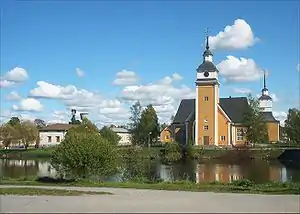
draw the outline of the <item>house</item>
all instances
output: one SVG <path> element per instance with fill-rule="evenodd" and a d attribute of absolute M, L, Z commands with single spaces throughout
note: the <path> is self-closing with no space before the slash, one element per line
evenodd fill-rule
<path fill-rule="evenodd" d="M 68 130 L 69 129 L 75 126 L 71 124 L 55 123 L 57 124 L 52 124 L 40 129 L 39 131 L 39 135 L 40 141 L 39 146 L 43 147 L 44 146 L 54 146 L 59 144 L 64 138 Z"/>
<path fill-rule="evenodd" d="M 203 63 L 196 69 L 197 73 L 195 84 L 196 86 L 196 99 L 186 99 L 182 100 L 172 123 L 168 129 L 165 129 L 161 135 L 168 136 L 168 132 L 172 132 L 172 140 L 186 145 L 190 140 L 196 145 L 208 145 L 223 146 L 242 145 L 246 143 L 246 140 L 244 134 L 245 128 L 243 125 L 244 116 L 249 106 L 247 97 L 237 97 L 219 98 L 219 88 L 220 84 L 219 79 L 219 71 L 213 62 L 213 55 L 209 48 L 209 38 L 207 35 L 206 42 L 206 48 L 203 54 Z M 279 142 L 279 122 L 274 117 L 272 113 L 272 99 L 269 95 L 266 86 L 266 79 L 264 74 L 264 88 L 262 89 L 262 93 L 259 99 L 259 104 L 267 125 L 268 134 L 270 142 Z"/>
<path fill-rule="evenodd" d="M 131 135 L 129 131 L 130 130 L 124 129 L 126 128 L 112 127 L 111 130 L 115 132 L 120 138 L 120 140 L 118 144 L 118 145 L 123 146 L 131 145 Z"/>
<path fill-rule="evenodd" d="M 173 141 L 171 129 L 170 127 L 166 127 L 161 131 L 160 136 L 160 138 L 159 138 L 162 143 L 169 143 Z"/>

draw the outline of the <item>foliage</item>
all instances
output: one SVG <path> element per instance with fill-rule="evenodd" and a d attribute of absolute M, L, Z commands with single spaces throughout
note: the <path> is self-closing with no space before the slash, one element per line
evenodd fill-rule
<path fill-rule="evenodd" d="M 17 117 L 13 117 L 9 120 L 8 124 L 12 126 L 14 126 L 18 124 L 20 124 L 20 119 Z"/>
<path fill-rule="evenodd" d="M 9 146 L 12 144 L 16 144 L 21 143 L 27 148 L 29 144 L 30 143 L 34 143 L 32 142 L 38 141 L 39 137 L 38 134 L 38 130 L 35 124 L 29 121 L 15 122 L 18 120 L 16 119 L 11 119 L 7 124 L 3 124 L 0 128 L 1 134 L 1 139 L 3 142 L 4 146 Z"/>
<path fill-rule="evenodd" d="M 182 157 L 181 153 L 181 149 L 178 143 L 177 142 L 174 142 L 170 143 L 166 143 L 164 144 L 163 153 L 163 157 L 164 161 L 168 162 L 172 162 L 179 161 Z"/>
<path fill-rule="evenodd" d="M 100 131 L 101 136 L 106 139 L 111 143 L 115 145 L 118 145 L 119 140 L 120 142 L 121 137 L 110 128 L 106 126 L 104 126 Z"/>
<path fill-rule="evenodd" d="M 59 173 L 61 177 L 66 176 L 70 176 L 76 178 L 84 178 L 92 176 L 102 176 L 111 175 L 117 172 L 117 165 L 118 159 L 116 147 L 107 140 L 100 135 L 96 126 L 86 119 L 82 124 L 69 130 L 63 142 L 57 146 L 53 153 L 51 160 L 52 165 Z"/>
<path fill-rule="evenodd" d="M 141 117 L 142 107 L 139 101 L 138 100 L 135 104 L 130 107 L 130 110 L 131 114 L 130 118 L 129 118 L 131 122 L 129 124 L 131 135 L 131 140 L 133 145 L 137 145 L 140 144 L 140 124 Z"/>
<path fill-rule="evenodd" d="M 148 105 L 146 109 L 144 109 L 141 115 L 140 125 L 141 141 L 146 143 L 146 142 L 150 141 L 150 143 L 156 142 L 158 137 L 160 133 L 160 129 L 156 112 L 152 105 Z"/>
<path fill-rule="evenodd" d="M 160 125 L 160 131 L 163 131 L 167 126 L 168 128 L 168 124 L 164 123 Z"/>
<path fill-rule="evenodd" d="M 248 108 L 244 118 L 244 126 L 246 127 L 245 134 L 246 138 L 248 142 L 254 145 L 257 143 L 268 143 L 268 136 L 266 124 L 264 120 L 263 115 L 259 108 L 259 101 L 250 95 L 248 97 L 249 104 L 249 108 Z"/>
<path fill-rule="evenodd" d="M 94 124 L 86 118 L 85 117 L 82 121 L 82 123 L 77 125 L 75 123 L 73 127 L 69 129 L 66 135 L 68 135 L 72 133 L 83 133 L 87 134 L 89 133 L 93 134 L 91 133 L 96 133 L 100 135 L 99 130 L 95 124 Z"/>
<path fill-rule="evenodd" d="M 288 113 L 287 118 L 285 121 L 285 125 L 284 129 L 287 136 L 290 140 L 291 141 L 296 143 L 300 143 L 300 110 L 295 108 L 291 109 L 289 109 Z"/>
<path fill-rule="evenodd" d="M 40 119 L 38 119 L 38 118 L 34 120 L 34 124 L 38 127 L 36 128 L 40 128 L 38 129 L 42 128 L 46 127 L 46 122 L 44 120 Z"/>

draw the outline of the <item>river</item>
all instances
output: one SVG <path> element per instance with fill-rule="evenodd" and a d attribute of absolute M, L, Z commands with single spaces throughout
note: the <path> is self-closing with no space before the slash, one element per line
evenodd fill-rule
<path fill-rule="evenodd" d="M 188 162 L 166 165 L 159 162 L 151 162 L 144 167 L 144 177 L 151 179 L 157 179 L 166 181 L 183 180 L 187 179 L 194 182 L 211 182 L 215 181 L 226 182 L 230 182 L 234 180 L 245 178 L 253 181 L 259 183 L 270 181 L 277 181 L 288 182 L 286 181 L 300 182 L 300 168 L 296 169 L 291 167 L 286 166 L 278 162 L 252 161 L 243 162 L 223 163 L 220 161 L 208 161 L 204 162 L 188 161 Z M 21 177 L 46 176 L 55 176 L 56 174 L 55 170 L 51 167 L 50 162 L 46 160 L 22 160 L 0 159 L 0 177 L 20 178 Z M 122 174 L 115 175 L 104 179 L 104 180 L 115 181 L 119 181 L 123 179 L 122 176 L 126 171 L 130 171 L 132 167 L 128 166 L 124 170 Z"/>

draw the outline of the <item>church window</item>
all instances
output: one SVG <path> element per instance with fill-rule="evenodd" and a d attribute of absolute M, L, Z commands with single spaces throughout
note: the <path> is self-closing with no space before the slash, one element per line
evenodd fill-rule
<path fill-rule="evenodd" d="M 243 129 L 241 128 L 237 128 L 237 139 L 238 141 L 242 141 L 243 139 Z"/>
<path fill-rule="evenodd" d="M 220 136 L 220 140 L 223 141 L 225 141 L 226 137 L 225 139 L 225 136 Z"/>
<path fill-rule="evenodd" d="M 204 125 L 204 130 L 207 131 L 208 129 L 208 125 Z"/>
<path fill-rule="evenodd" d="M 208 96 L 205 96 L 204 99 L 206 101 L 208 101 Z"/>

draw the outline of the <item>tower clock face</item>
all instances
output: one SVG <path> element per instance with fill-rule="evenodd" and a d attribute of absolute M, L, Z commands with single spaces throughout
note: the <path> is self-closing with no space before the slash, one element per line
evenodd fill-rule
<path fill-rule="evenodd" d="M 207 71 L 205 71 L 204 74 L 205 77 L 208 77 L 209 76 L 209 72 Z"/>

